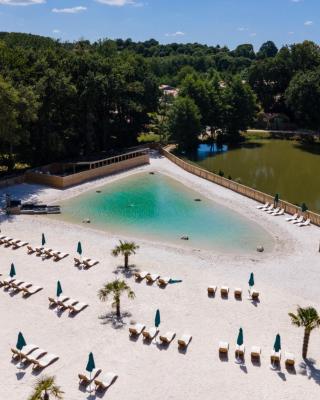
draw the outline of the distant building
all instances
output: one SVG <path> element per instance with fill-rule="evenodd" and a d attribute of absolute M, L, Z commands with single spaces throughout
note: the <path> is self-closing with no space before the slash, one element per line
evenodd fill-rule
<path fill-rule="evenodd" d="M 176 88 L 169 85 L 165 85 L 164 83 L 164 85 L 160 85 L 159 88 L 165 96 L 170 96 L 177 97 L 179 93 L 179 89 Z"/>

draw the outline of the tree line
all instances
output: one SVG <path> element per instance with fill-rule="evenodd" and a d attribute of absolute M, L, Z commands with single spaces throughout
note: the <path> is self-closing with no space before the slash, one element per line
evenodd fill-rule
<path fill-rule="evenodd" d="M 140 133 L 151 134 L 178 141 L 181 147 L 188 148 L 195 146 L 201 132 L 206 131 L 215 140 L 237 141 L 240 131 L 254 125 L 262 113 L 282 113 L 299 127 L 318 130 L 320 122 L 320 49 L 315 43 L 308 41 L 278 49 L 273 42 L 265 42 L 256 53 L 251 44 L 242 44 L 232 51 L 226 47 L 175 43 L 163 45 L 152 39 L 144 42 L 134 42 L 130 39 L 102 40 L 92 43 L 85 40 L 69 43 L 34 35 L 14 33 L 0 33 L 0 164 L 11 170 L 17 161 L 34 165 L 70 158 L 79 158 L 135 145 Z M 179 96 L 173 101 L 164 101 L 159 90 L 159 84 L 169 84 L 179 88 Z"/>

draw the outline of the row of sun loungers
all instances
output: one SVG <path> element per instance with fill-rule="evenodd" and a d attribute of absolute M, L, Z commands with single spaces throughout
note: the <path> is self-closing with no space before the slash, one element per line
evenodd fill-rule
<path fill-rule="evenodd" d="M 307 226 L 311 224 L 311 220 L 309 219 L 304 220 L 304 218 L 303 216 L 299 216 L 297 213 L 290 217 L 286 218 L 286 221 L 290 222 L 295 225 L 300 227 Z"/>
<path fill-rule="evenodd" d="M 280 209 L 280 207 L 274 208 L 274 205 L 271 204 L 267 202 L 263 205 L 256 206 L 258 207 L 256 208 L 262 210 L 260 211 L 265 211 L 269 214 L 274 216 L 278 216 L 286 214 L 284 209 Z M 304 221 L 304 216 L 298 216 L 300 215 L 296 212 L 293 216 L 286 218 L 286 221 L 293 223 L 300 227 L 308 226 L 311 224 L 311 220 L 309 218 L 305 220 Z"/>
<path fill-rule="evenodd" d="M 258 300 L 259 298 L 260 292 L 255 289 L 250 289 L 249 294 L 252 300 Z M 213 285 L 207 288 L 208 295 L 211 296 L 215 296 L 215 295 L 217 291 L 217 286 Z M 229 287 L 227 286 L 221 286 L 220 291 L 222 297 L 227 297 L 229 294 Z M 242 289 L 240 288 L 235 288 L 234 291 L 234 296 L 241 299 L 242 297 Z"/>
<path fill-rule="evenodd" d="M 26 282 L 19 280 L 13 279 L 9 277 L 10 278 L 2 278 L 0 281 L 0 286 L 2 286 L 9 290 L 10 289 L 17 292 L 23 292 L 23 296 L 28 296 L 34 294 L 43 289 L 42 287 L 33 284 L 28 282 Z"/>
<path fill-rule="evenodd" d="M 49 306 L 52 307 L 57 307 L 61 310 L 65 310 L 69 309 L 70 314 L 71 313 L 77 313 L 88 307 L 88 303 L 80 302 L 76 300 L 69 297 L 64 297 L 61 299 L 56 299 L 49 297 Z"/>
<path fill-rule="evenodd" d="M 0 244 L 4 244 L 5 247 L 10 247 L 11 245 L 13 249 L 17 249 L 22 247 L 28 245 L 28 242 L 22 241 L 20 239 L 16 239 L 4 236 L 1 236 L 0 239 Z"/>
<path fill-rule="evenodd" d="M 37 247 L 33 247 L 29 245 L 27 247 L 28 254 L 31 254 L 36 253 L 37 256 L 41 256 L 45 258 L 52 258 L 56 261 L 57 261 L 61 260 L 69 255 L 68 253 L 61 252 L 53 249 L 51 248 Z"/>
<path fill-rule="evenodd" d="M 258 346 L 253 346 L 252 345 L 250 354 L 252 359 L 259 360 L 260 360 L 261 352 L 261 348 Z M 285 354 L 285 364 L 289 366 L 294 366 L 295 362 L 295 358 L 294 354 L 287 352 Z M 219 344 L 218 349 L 220 354 L 228 354 L 229 348 L 229 344 L 230 343 L 221 341 Z M 277 352 L 276 353 L 273 349 L 270 356 L 271 363 L 280 363 L 281 359 L 281 351 Z M 236 346 L 235 352 L 235 356 L 238 358 L 243 358 L 245 354 L 245 346 L 243 345 L 241 346 Z"/>
<path fill-rule="evenodd" d="M 139 323 L 129 328 L 129 334 L 132 336 L 139 336 L 141 333 L 145 340 L 151 340 L 155 338 L 160 330 L 154 327 L 148 328 L 144 325 Z M 167 331 L 164 335 L 160 335 L 159 338 L 162 344 L 170 344 L 175 337 L 176 333 L 171 331 Z M 179 347 L 183 348 L 187 347 L 191 340 L 192 336 L 188 334 L 184 334 L 178 339 L 178 343 Z"/>
<path fill-rule="evenodd" d="M 262 210 L 260 211 L 265 211 L 269 214 L 273 216 L 280 216 L 285 214 L 285 210 L 282 208 L 281 210 L 280 207 L 275 208 L 273 204 L 267 203 L 266 204 L 262 206 L 259 206 L 256 208 Z"/>
<path fill-rule="evenodd" d="M 99 261 L 89 258 L 85 258 L 81 259 L 74 257 L 74 265 L 78 267 L 82 267 L 87 269 L 92 267 L 98 264 L 99 262 Z"/>
<path fill-rule="evenodd" d="M 114 373 L 110 372 L 106 374 L 101 378 L 100 379 L 100 375 L 102 371 L 101 369 L 97 369 L 91 372 L 91 378 L 86 375 L 87 374 L 81 374 L 83 373 L 78 374 L 79 380 L 79 385 L 84 386 L 88 386 L 94 382 L 95 386 L 95 390 L 105 390 L 114 383 L 118 376 Z"/>
<path fill-rule="evenodd" d="M 33 363 L 33 369 L 41 369 L 45 368 L 60 358 L 57 355 L 50 353 L 43 349 L 42 349 L 35 345 L 29 344 L 24 347 L 21 352 L 13 348 L 11 350 L 12 356 L 15 360 L 19 360 L 26 363 Z"/>
<path fill-rule="evenodd" d="M 151 283 L 157 282 L 159 286 L 165 286 L 170 282 L 171 278 L 169 277 L 160 277 L 160 275 L 158 274 L 150 274 L 150 273 L 146 271 L 141 271 L 143 272 L 137 272 L 135 273 L 135 277 L 137 281 L 141 281 L 146 278 L 146 282 Z"/>

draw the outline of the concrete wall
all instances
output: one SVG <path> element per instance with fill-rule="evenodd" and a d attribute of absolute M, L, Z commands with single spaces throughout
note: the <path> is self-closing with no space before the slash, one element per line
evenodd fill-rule
<path fill-rule="evenodd" d="M 149 163 L 149 154 L 146 154 L 127 159 L 119 162 L 88 170 L 84 171 L 74 174 L 66 176 L 62 176 L 42 174 L 37 173 L 33 171 L 26 172 L 26 182 L 40 184 L 50 186 L 61 189 L 75 185 L 94 179 L 105 176 L 128 169 L 143 165 Z"/>
<path fill-rule="evenodd" d="M 273 203 L 274 199 L 272 196 L 225 178 L 200 168 L 194 165 L 184 161 L 174 155 L 167 150 L 162 148 L 160 151 L 162 155 L 163 155 L 180 167 L 189 172 L 202 178 L 215 183 L 264 204 L 265 202 Z M 297 213 L 301 214 L 301 209 L 297 206 L 287 202 L 280 200 L 278 204 L 279 207 L 284 208 L 286 213 L 293 214 Z M 320 215 L 310 211 L 304 213 L 305 218 L 310 218 L 311 222 L 316 225 L 320 226 Z"/>

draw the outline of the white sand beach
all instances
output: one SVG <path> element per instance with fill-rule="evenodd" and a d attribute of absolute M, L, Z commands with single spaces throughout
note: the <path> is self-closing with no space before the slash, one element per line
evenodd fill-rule
<path fill-rule="evenodd" d="M 185 172 L 165 158 L 153 158 L 150 165 L 142 167 L 62 191 L 25 184 L 2 189 L 0 194 L 9 193 L 25 199 L 37 199 L 44 203 L 55 203 L 88 190 L 141 171 L 154 171 L 166 174 L 213 200 L 246 216 L 268 230 L 276 240 L 272 252 L 259 253 L 254 251 L 246 255 L 226 254 L 176 246 L 133 238 L 140 246 L 139 252 L 130 259 L 131 272 L 127 273 L 121 268 L 123 259 L 111 257 L 111 250 L 121 237 L 92 229 L 89 224 L 75 225 L 40 216 L 1 216 L 1 234 L 24 240 L 35 246 L 39 245 L 42 231 L 46 233 L 47 246 L 71 254 L 59 262 L 27 254 L 26 247 L 16 250 L 0 246 L 1 261 L 0 274 L 7 276 L 11 262 L 15 264 L 18 279 L 42 286 L 43 290 L 25 299 L 0 287 L 0 316 L 2 321 L 0 331 L 0 369 L 1 399 L 26 400 L 39 376 L 54 375 L 65 394 L 65 400 L 104 398 L 111 400 L 171 399 L 180 400 L 206 399 L 243 400 L 250 398 L 285 400 L 318 399 L 320 394 L 320 329 L 311 334 L 307 365 L 301 360 L 303 329 L 292 326 L 287 312 L 295 312 L 298 305 L 319 308 L 320 228 L 313 226 L 299 228 L 285 221 L 284 217 L 273 218 L 256 209 L 256 202 Z M 59 356 L 59 360 L 35 375 L 28 365 L 20 371 L 12 360 L 10 348 L 15 347 L 18 331 L 23 332 L 25 340 Z M 102 369 L 102 375 L 112 371 L 118 375 L 118 379 L 104 394 L 90 395 L 78 387 L 78 373 L 84 373 L 89 351 L 94 353 L 96 367 Z M 122 323 L 110 318 L 111 302 L 101 303 L 96 294 L 103 284 L 118 277 L 126 280 L 137 296 L 132 300 L 122 297 Z M 161 310 L 160 334 L 175 331 L 177 336 L 168 347 L 161 346 L 158 340 L 146 345 L 140 336 L 136 341 L 129 338 L 128 329 L 133 320 L 153 327 L 156 308 Z M 64 295 L 88 303 L 89 307 L 72 317 L 66 311 L 59 314 L 48 308 L 48 296 L 55 297 L 57 279 L 61 281 Z M 270 355 L 277 332 L 281 335 L 283 357 L 285 352 L 293 352 L 296 357 L 295 371 L 288 371 L 282 358 L 280 370 L 270 370 Z M 148 271 L 184 281 L 161 289 L 156 284 L 136 283 L 132 274 L 135 270 Z M 85 247 L 84 256 L 100 260 L 99 264 L 88 270 L 79 269 L 72 264 L 79 239 Z M 244 365 L 236 365 L 234 354 L 239 327 L 243 327 L 246 352 Z M 247 299 L 248 280 L 251 272 L 255 273 L 256 287 L 260 293 L 260 302 L 254 303 Z M 222 299 L 218 291 L 214 299 L 207 296 L 207 285 L 228 286 L 230 290 L 228 299 Z M 192 334 L 193 339 L 185 352 L 178 351 L 177 339 L 184 333 Z M 221 340 L 229 342 L 230 346 L 228 361 L 219 359 L 218 345 Z M 261 365 L 251 363 L 250 350 L 253 345 L 262 347 Z M 233 293 L 235 287 L 242 287 L 243 296 L 241 301 L 235 299 Z"/>

